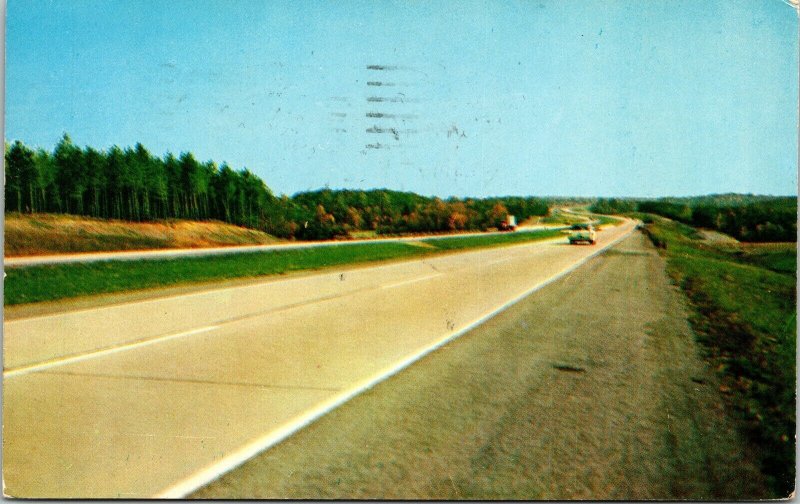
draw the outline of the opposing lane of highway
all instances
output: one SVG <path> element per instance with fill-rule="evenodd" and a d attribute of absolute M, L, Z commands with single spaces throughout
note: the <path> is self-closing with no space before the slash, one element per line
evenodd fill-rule
<path fill-rule="evenodd" d="M 454 237 L 483 236 L 508 233 L 496 231 L 494 232 L 471 232 L 456 234 L 440 234 L 366 239 L 287 242 L 267 245 L 244 245 L 220 247 L 124 251 L 106 252 L 91 252 L 64 254 L 8 257 L 4 257 L 4 268 L 11 268 L 76 263 L 86 263 L 110 261 L 127 261 L 168 259 L 266 252 L 278 250 L 300 249 L 318 247 L 345 246 L 356 244 L 418 241 L 424 239 L 446 239 Z M 526 225 L 520 227 L 516 232 L 529 232 L 547 229 L 556 230 L 566 229 L 567 226 L 551 225 Z"/>
<path fill-rule="evenodd" d="M 598 247 L 569 246 L 562 240 L 491 249 L 290 279 L 9 322 L 5 323 L 4 477 L 7 495 L 31 497 L 98 497 L 179 496 L 276 441 L 337 404 L 545 282 L 559 275 L 630 232 L 632 222 L 600 232 Z"/>

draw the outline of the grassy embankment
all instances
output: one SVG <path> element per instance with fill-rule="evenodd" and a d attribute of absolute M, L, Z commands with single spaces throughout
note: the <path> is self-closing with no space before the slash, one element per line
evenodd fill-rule
<path fill-rule="evenodd" d="M 588 215 L 584 215 L 578 212 L 567 212 L 560 208 L 554 208 L 548 216 L 539 218 L 537 222 L 530 222 L 536 224 L 565 225 L 573 225 L 571 224 L 586 222 L 590 220 Z"/>
<path fill-rule="evenodd" d="M 336 266 L 417 257 L 448 252 L 457 249 L 493 247 L 539 240 L 559 236 L 560 231 L 542 231 L 494 235 L 447 238 L 409 242 L 369 243 L 342 244 L 330 246 L 217 256 L 162 260 L 118 261 L 12 268 L 7 269 L 4 296 L 5 305 L 10 305 L 48 301 L 80 296 L 222 280 L 280 274 L 301 270 L 312 270 Z"/>
<path fill-rule="evenodd" d="M 588 208 L 572 208 L 571 211 L 574 215 L 582 216 L 592 221 L 596 221 L 598 226 L 610 225 L 615 226 L 620 224 L 623 222 L 621 219 L 606 215 L 591 212 Z"/>
<path fill-rule="evenodd" d="M 281 241 L 263 232 L 215 221 L 204 221 L 172 220 L 141 223 L 58 214 L 29 214 L 7 213 L 5 217 L 5 248 L 4 253 L 6 257 L 88 252 L 180 248 L 192 248 L 237 245 L 251 245 L 277 243 Z"/>
<path fill-rule="evenodd" d="M 693 326 L 706 352 L 705 356 L 722 378 L 722 391 L 744 427 L 744 431 L 761 460 L 762 469 L 777 497 L 786 497 L 794 488 L 795 466 L 796 289 L 796 243 L 764 244 L 718 243 L 704 241 L 694 228 L 669 220 L 645 214 L 637 214 L 647 225 L 645 230 L 653 242 L 667 258 L 669 274 L 686 294 L 694 307 Z"/>
<path fill-rule="evenodd" d="M 559 225 L 569 225 L 591 221 L 599 221 L 596 225 L 611 225 L 615 226 L 623 223 L 620 219 L 609 216 L 592 213 L 584 208 L 571 208 L 569 212 L 565 211 L 560 208 L 554 208 L 549 216 L 532 218 L 525 223 L 536 225 L 540 224 Z"/>

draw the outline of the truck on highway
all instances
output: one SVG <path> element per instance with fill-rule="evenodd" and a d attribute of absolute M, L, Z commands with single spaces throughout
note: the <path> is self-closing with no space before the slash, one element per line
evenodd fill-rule
<path fill-rule="evenodd" d="M 516 220 L 514 215 L 507 215 L 505 220 L 500 224 L 499 229 L 501 231 L 512 231 L 516 230 L 517 226 Z"/>
<path fill-rule="evenodd" d="M 596 243 L 596 232 L 593 226 L 587 223 L 578 223 L 570 227 L 569 244 L 575 244 L 583 242 L 593 245 Z"/>

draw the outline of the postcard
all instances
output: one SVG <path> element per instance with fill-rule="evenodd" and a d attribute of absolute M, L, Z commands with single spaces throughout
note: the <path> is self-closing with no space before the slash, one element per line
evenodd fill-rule
<path fill-rule="evenodd" d="M 625 500 L 727 501 L 792 498 L 796 483 L 798 72 L 798 6 L 796 1 L 644 0 L 377 1 L 185 0 L 8 0 L 5 10 L 4 296 L 2 477 L 5 497 L 62 499 Z"/>

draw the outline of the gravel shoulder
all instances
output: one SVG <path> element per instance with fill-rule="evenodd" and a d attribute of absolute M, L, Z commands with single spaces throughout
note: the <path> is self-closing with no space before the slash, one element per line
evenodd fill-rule
<path fill-rule="evenodd" d="M 195 493 L 196 498 L 399 499 L 706 499 L 729 500 L 764 496 L 762 478 L 726 413 L 715 376 L 701 358 L 690 327 L 682 295 L 666 278 L 664 263 L 643 235 L 636 233 L 617 246 L 353 400 L 303 430 Z"/>

